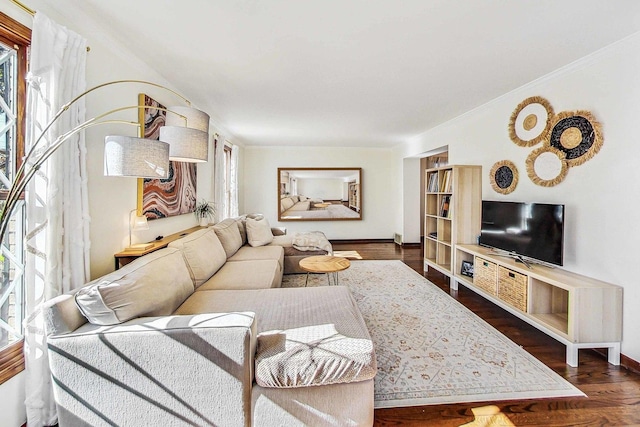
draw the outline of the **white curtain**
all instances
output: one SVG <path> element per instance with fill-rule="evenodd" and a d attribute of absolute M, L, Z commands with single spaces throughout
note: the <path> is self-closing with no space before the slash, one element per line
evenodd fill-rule
<path fill-rule="evenodd" d="M 217 223 L 225 219 L 227 210 L 226 207 L 226 184 L 225 161 L 225 157 L 224 148 L 225 140 L 224 136 L 220 135 L 215 139 L 214 156 L 214 203 L 216 208 L 215 221 Z"/>
<path fill-rule="evenodd" d="M 231 155 L 230 158 L 231 162 L 230 169 L 230 183 L 229 187 L 230 191 L 230 209 L 229 209 L 231 217 L 236 217 L 239 215 L 238 200 L 238 165 L 239 147 L 235 145 L 232 145 Z"/>
<path fill-rule="evenodd" d="M 57 421 L 48 365 L 42 315 L 40 308 L 42 302 L 85 284 L 89 277 L 89 225 L 86 156 L 84 135 L 80 133 L 66 141 L 39 172 L 29 186 L 27 196 L 27 255 L 25 276 L 26 286 L 25 352 L 26 370 L 26 403 L 28 426 L 54 425 Z M 26 141 L 27 151 L 61 106 L 85 90 L 86 40 L 52 21 L 39 11 L 34 18 L 27 94 Z M 38 147 L 44 147 L 62 133 L 85 121 L 85 103 L 81 99 L 57 120 Z"/>

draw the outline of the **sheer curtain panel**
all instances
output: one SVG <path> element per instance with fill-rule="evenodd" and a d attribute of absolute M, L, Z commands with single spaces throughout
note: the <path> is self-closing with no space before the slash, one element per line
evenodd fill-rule
<path fill-rule="evenodd" d="M 54 154 L 29 185 L 27 193 L 27 216 L 26 309 L 25 347 L 26 375 L 26 405 L 28 426 L 54 425 L 57 421 L 46 349 L 46 339 L 40 307 L 42 302 L 82 285 L 89 279 L 89 220 L 85 140 L 82 132 L 68 140 Z M 57 24 L 38 11 L 33 23 L 30 71 L 27 80 L 26 147 L 27 151 L 53 116 L 62 105 L 85 90 L 86 39 Z M 80 100 L 58 119 L 46 136 L 46 143 L 52 142 L 56 137 L 85 120 L 85 102 Z"/>
<path fill-rule="evenodd" d="M 239 147 L 236 145 L 232 145 L 230 160 L 231 160 L 230 171 L 230 182 L 229 186 L 230 196 L 230 217 L 236 217 L 239 215 L 238 198 L 238 167 Z"/>
<path fill-rule="evenodd" d="M 215 140 L 214 157 L 214 203 L 216 208 L 215 221 L 217 223 L 225 219 L 227 210 L 226 207 L 226 181 L 225 158 L 225 154 L 224 150 L 225 140 L 224 136 L 218 135 Z"/>

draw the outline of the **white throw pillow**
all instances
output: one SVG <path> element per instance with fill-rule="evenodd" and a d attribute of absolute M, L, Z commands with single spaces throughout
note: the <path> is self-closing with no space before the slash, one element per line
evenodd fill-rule
<path fill-rule="evenodd" d="M 271 228 L 266 218 L 263 218 L 258 220 L 251 218 L 247 218 L 246 227 L 248 242 L 252 247 L 261 246 L 267 245 L 273 241 L 273 235 L 271 231 Z"/>

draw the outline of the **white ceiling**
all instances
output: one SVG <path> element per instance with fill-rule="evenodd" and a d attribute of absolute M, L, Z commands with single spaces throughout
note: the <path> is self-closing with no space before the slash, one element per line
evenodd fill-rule
<path fill-rule="evenodd" d="M 229 0 L 34 0 L 45 13 L 52 7 L 72 20 L 87 14 L 93 34 L 103 31 L 152 67 L 232 134 L 229 138 L 247 145 L 290 145 L 391 147 L 640 30 L 640 0 Z"/>

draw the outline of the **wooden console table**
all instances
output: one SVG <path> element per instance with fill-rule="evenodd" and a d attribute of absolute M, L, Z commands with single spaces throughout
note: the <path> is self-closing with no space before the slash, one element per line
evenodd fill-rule
<path fill-rule="evenodd" d="M 114 254 L 115 264 L 115 268 L 116 270 L 125 265 L 142 256 L 163 248 L 167 247 L 168 244 L 184 236 L 201 229 L 206 228 L 201 226 L 196 226 L 191 228 L 177 232 L 158 240 L 151 242 L 152 246 L 142 250 L 124 250 L 118 253 Z"/>

